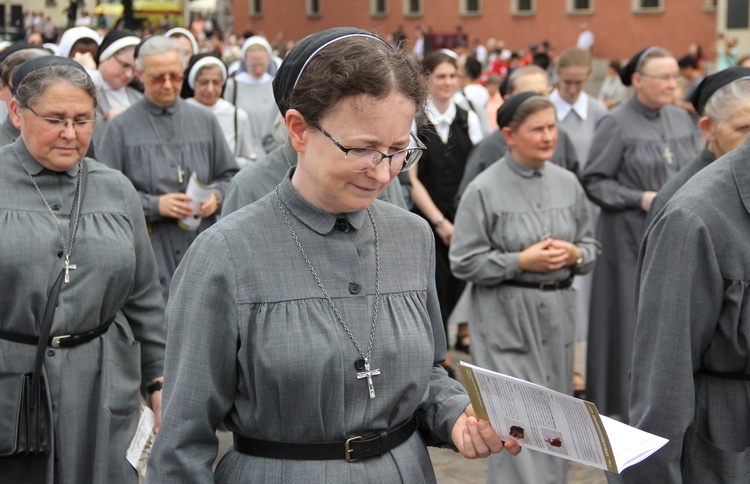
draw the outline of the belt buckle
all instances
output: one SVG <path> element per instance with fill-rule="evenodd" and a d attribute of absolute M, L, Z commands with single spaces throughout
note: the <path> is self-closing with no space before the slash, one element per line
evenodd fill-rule
<path fill-rule="evenodd" d="M 539 289 L 545 291 L 558 289 L 559 283 L 555 281 L 548 281 L 544 282 L 539 283 Z"/>
<path fill-rule="evenodd" d="M 346 452 L 345 456 L 347 461 L 350 462 L 355 462 L 361 460 L 361 458 L 353 458 L 350 454 L 355 450 L 350 447 L 350 442 L 357 440 L 362 440 L 363 438 L 361 436 L 358 436 L 347 439 L 345 443 L 345 452 Z"/>
<path fill-rule="evenodd" d="M 58 335 L 60 336 L 55 336 L 52 338 L 50 346 L 54 348 L 61 348 L 60 341 L 66 339 L 71 338 L 71 335 Z"/>

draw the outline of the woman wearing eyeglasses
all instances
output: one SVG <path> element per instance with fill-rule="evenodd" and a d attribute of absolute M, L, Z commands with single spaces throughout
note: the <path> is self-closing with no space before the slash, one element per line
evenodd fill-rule
<path fill-rule="evenodd" d="M 501 451 L 505 446 L 487 422 L 477 422 L 463 388 L 438 365 L 445 357 L 445 340 L 434 283 L 434 245 L 429 227 L 420 218 L 376 198 L 398 174 L 418 161 L 422 148 L 412 148 L 411 122 L 425 95 L 417 65 L 370 32 L 340 27 L 306 37 L 289 53 L 274 82 L 274 93 L 299 160 L 272 193 L 228 216 L 198 239 L 175 275 L 172 297 L 168 306 L 169 352 L 164 420 L 149 462 L 149 482 L 435 482 L 425 440 L 456 448 L 470 458 Z M 212 472 L 217 450 L 215 430 L 222 422 L 234 435 L 234 445 Z M 520 450 L 515 442 L 507 442 L 512 454 Z"/>
<path fill-rule="evenodd" d="M 635 94 L 626 102 L 609 112 L 596 127 L 588 161 L 582 175 L 582 182 L 590 199 L 601 208 L 596 237 L 602 242 L 603 252 L 594 269 L 590 310 L 587 367 L 587 397 L 596 404 L 601 413 L 618 416 L 628 422 L 628 399 L 636 314 L 634 305 L 635 275 L 639 248 L 646 226 L 646 218 L 657 191 L 698 153 L 693 121 L 685 111 L 673 105 L 679 76 L 678 61 L 667 51 L 658 47 L 650 47 L 637 53 L 621 71 L 623 84 L 633 86 Z"/>
<path fill-rule="evenodd" d="M 172 275 L 190 245 L 197 235 L 215 222 L 215 216 L 227 184 L 238 168 L 229 149 L 217 120 L 209 111 L 188 103 L 179 98 L 183 75 L 178 46 L 173 40 L 156 35 L 144 41 L 136 48 L 135 59 L 136 73 L 144 86 L 144 98 L 110 121 L 97 146 L 97 158 L 109 166 L 123 172 L 138 190 L 157 262 L 164 300 L 167 300 Z M 189 180 L 193 174 L 202 185 L 213 185 L 213 192 L 208 200 L 196 207 L 186 192 Z M 194 217 L 194 208 L 203 221 L 195 232 L 178 223 L 187 217 Z"/>
<path fill-rule="evenodd" d="M 140 386 L 145 383 L 159 428 L 165 327 L 156 267 L 138 197 L 130 182 L 120 173 L 84 157 L 90 141 L 96 110 L 96 87 L 81 66 L 71 59 L 49 56 L 29 60 L 13 70 L 10 118 L 21 133 L 15 142 L 0 149 L 3 175 L 0 179 L 0 244 L 0 374 L 32 372 L 44 315 L 51 318 L 50 338 L 43 342 L 42 378 L 49 392 L 54 429 L 49 438 L 51 448 L 47 456 L 2 459 L 0 466 L 0 482 L 107 482 L 138 483 L 137 473 L 124 456 L 137 426 L 141 405 Z M 60 290 L 56 305 L 50 291 L 58 277 Z M 55 310 L 44 312 L 49 300 Z"/>

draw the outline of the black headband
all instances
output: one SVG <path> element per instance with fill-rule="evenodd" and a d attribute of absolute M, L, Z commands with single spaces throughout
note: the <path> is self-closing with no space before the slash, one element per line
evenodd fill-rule
<path fill-rule="evenodd" d="M 653 46 L 642 50 L 635 54 L 625 66 L 620 69 L 620 79 L 625 86 L 630 86 L 632 83 L 632 75 L 639 71 L 645 58 L 652 50 L 657 49 L 657 47 Z"/>
<path fill-rule="evenodd" d="M 294 48 L 286 55 L 273 80 L 273 90 L 276 103 L 281 113 L 285 115 L 289 107 L 287 100 L 308 63 L 319 51 L 336 41 L 351 37 L 370 37 L 379 41 L 391 48 L 387 42 L 375 34 L 361 29 L 349 27 L 337 27 L 313 34 L 306 37 L 296 44 Z"/>
<path fill-rule="evenodd" d="M 24 50 L 35 49 L 43 51 L 50 53 L 44 47 L 39 45 L 33 44 L 24 41 L 20 41 L 14 43 L 5 49 L 0 53 L 0 64 L 6 60 L 9 56 L 17 52 Z"/>
<path fill-rule="evenodd" d="M 43 56 L 24 62 L 14 69 L 12 76 L 12 93 L 15 95 L 17 89 L 20 85 L 25 77 L 35 71 L 44 68 L 52 66 L 68 66 L 73 67 L 87 74 L 85 69 L 77 62 L 69 58 L 56 56 Z"/>
<path fill-rule="evenodd" d="M 536 97 L 544 98 L 544 97 L 534 92 L 523 92 L 521 93 L 515 94 L 506 99 L 500 108 L 497 112 L 497 123 L 499 128 L 501 129 L 510 125 L 511 121 L 517 110 L 524 102 L 531 98 Z"/>
<path fill-rule="evenodd" d="M 734 82 L 741 80 L 750 78 L 750 68 L 744 67 L 735 67 L 728 68 L 704 78 L 691 96 L 690 101 L 695 108 L 698 114 L 702 115 L 706 105 L 712 95 L 724 87 Z"/>

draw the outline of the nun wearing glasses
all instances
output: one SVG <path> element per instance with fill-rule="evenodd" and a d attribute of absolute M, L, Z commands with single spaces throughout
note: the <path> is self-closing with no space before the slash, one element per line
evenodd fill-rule
<path fill-rule="evenodd" d="M 145 219 L 158 266 L 163 298 L 167 300 L 172 275 L 190 245 L 197 235 L 214 223 L 227 184 L 238 169 L 218 122 L 212 113 L 178 98 L 184 77 L 178 46 L 173 40 L 156 35 L 144 41 L 136 47 L 135 58 L 136 73 L 144 86 L 144 98 L 108 122 L 97 147 L 97 159 L 127 175 L 139 193 Z M 214 186 L 212 195 L 197 208 L 185 192 L 190 178 L 194 174 L 201 184 Z M 187 230 L 178 222 L 192 216 L 196 207 L 202 222 L 196 231 Z"/>
<path fill-rule="evenodd" d="M 58 298 L 44 352 L 41 375 L 48 390 L 54 430 L 49 434 L 50 452 L 45 456 L 5 458 L 0 463 L 0 483 L 138 483 L 138 474 L 124 456 L 136 429 L 140 415 L 142 383 L 146 385 L 149 403 L 156 414 L 156 427 L 160 421 L 161 387 L 165 340 L 164 307 L 159 291 L 156 263 L 150 246 L 137 193 L 123 175 L 85 156 L 95 121 L 96 87 L 84 69 L 72 59 L 47 56 L 28 60 L 14 69 L 12 76 L 13 97 L 10 103 L 10 119 L 21 132 L 17 141 L 0 149 L 3 174 L 0 180 L 0 285 L 0 375 L 33 371 L 41 323 L 53 284 L 60 277 Z"/>
<path fill-rule="evenodd" d="M 434 279 L 434 239 L 425 220 L 376 198 L 399 173 L 416 163 L 424 147 L 412 148 L 411 123 L 426 94 L 418 65 L 369 32 L 351 28 L 335 28 L 306 37 L 289 53 L 274 81 L 274 94 L 299 161 L 270 194 L 225 218 L 198 238 L 176 272 L 167 314 L 169 328 L 164 419 L 149 462 L 148 482 L 436 482 L 426 442 L 455 448 L 468 458 L 485 457 L 507 448 L 488 423 L 477 421 L 464 389 L 439 366 L 447 352 Z M 216 429 L 222 422 L 234 435 L 234 445 L 212 471 L 217 449 Z M 515 441 L 506 442 L 513 455 L 521 449 Z"/>

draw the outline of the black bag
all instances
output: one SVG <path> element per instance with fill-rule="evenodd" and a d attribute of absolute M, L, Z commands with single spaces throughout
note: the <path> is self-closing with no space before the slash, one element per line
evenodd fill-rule
<path fill-rule="evenodd" d="M 55 310 L 63 277 L 62 269 L 51 290 L 45 310 L 37 348 L 33 373 L 17 374 L 0 374 L 0 458 L 7 458 L 46 455 L 50 452 L 50 437 L 52 428 L 48 389 L 44 379 L 41 374 L 43 359 L 49 337 Z"/>

